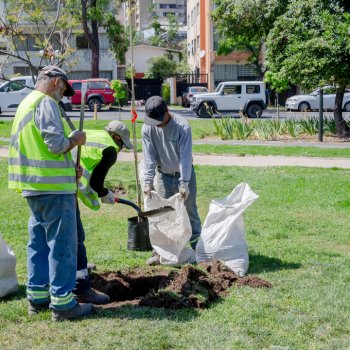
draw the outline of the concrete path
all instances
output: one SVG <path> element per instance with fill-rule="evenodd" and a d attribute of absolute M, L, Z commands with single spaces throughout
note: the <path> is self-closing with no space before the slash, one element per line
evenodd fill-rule
<path fill-rule="evenodd" d="M 194 164 L 199 165 L 226 166 L 236 166 L 259 167 L 282 166 L 295 166 L 308 167 L 331 168 L 338 167 L 336 168 L 350 169 L 350 158 L 330 158 L 308 157 L 286 156 L 247 156 L 219 155 L 215 155 L 193 154 L 193 160 Z M 121 152 L 118 156 L 118 161 L 134 161 L 133 153 L 129 152 Z M 8 149 L 0 146 L 0 158 L 6 158 L 8 155 Z M 142 160 L 142 154 L 140 152 L 137 159 Z"/>

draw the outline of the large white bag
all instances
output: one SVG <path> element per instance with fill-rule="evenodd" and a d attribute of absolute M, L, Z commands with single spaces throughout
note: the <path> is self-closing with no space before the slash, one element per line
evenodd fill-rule
<path fill-rule="evenodd" d="M 178 193 L 168 199 L 162 198 L 159 194 L 153 191 L 150 199 L 147 195 L 144 200 L 145 210 L 157 209 L 166 206 L 172 206 L 175 210 L 159 216 L 149 218 L 149 226 L 150 240 L 153 248 L 160 256 L 160 260 L 161 264 L 174 265 L 178 265 L 189 262 L 195 262 L 195 255 L 193 249 L 186 247 L 192 235 L 192 230 L 190 222 L 184 202 Z"/>
<path fill-rule="evenodd" d="M 228 196 L 220 200 L 212 200 L 208 214 L 203 225 L 201 235 L 196 247 L 196 261 L 200 262 L 214 259 L 223 260 L 225 264 L 241 277 L 245 275 L 248 269 L 249 263 L 248 249 L 245 236 L 245 229 L 242 215 L 244 210 L 258 198 L 258 197 L 246 183 L 240 183 Z"/>
<path fill-rule="evenodd" d="M 18 287 L 17 277 L 16 272 L 16 258 L 14 253 L 12 250 L 3 239 L 0 234 L 0 298 L 17 291 Z"/>

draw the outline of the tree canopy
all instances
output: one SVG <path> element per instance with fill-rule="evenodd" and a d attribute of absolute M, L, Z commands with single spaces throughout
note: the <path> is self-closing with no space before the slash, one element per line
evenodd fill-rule
<path fill-rule="evenodd" d="M 266 79 L 276 89 L 280 89 L 289 84 L 301 85 L 304 89 L 309 89 L 330 84 L 337 87 L 337 92 L 334 117 L 336 121 L 339 135 L 346 136 L 350 133 L 341 115 L 343 97 L 346 86 L 350 85 L 350 43 L 349 38 L 350 14 L 344 11 L 340 1 L 300 0 L 292 0 L 289 5 L 286 12 L 277 18 L 268 36 L 266 45 L 267 69 Z"/>
<path fill-rule="evenodd" d="M 263 72 L 265 68 L 261 65 L 260 54 L 262 48 L 270 31 L 273 27 L 275 19 L 284 13 L 289 0 L 212 0 L 215 6 L 212 14 L 215 30 L 220 37 L 219 43 L 218 54 L 228 54 L 236 50 L 241 50 L 251 52 L 250 62 L 258 66 L 260 71 Z"/>

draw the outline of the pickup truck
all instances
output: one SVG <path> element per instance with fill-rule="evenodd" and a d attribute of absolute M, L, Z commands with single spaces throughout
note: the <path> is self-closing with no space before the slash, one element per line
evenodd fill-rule
<path fill-rule="evenodd" d="M 206 93 L 194 96 L 191 105 L 191 110 L 195 111 L 198 117 L 208 117 L 212 114 L 218 112 L 240 111 L 250 118 L 261 117 L 263 109 L 266 109 L 266 94 L 265 83 L 258 81 L 237 81 L 233 82 L 221 82 L 213 93 Z"/>
<path fill-rule="evenodd" d="M 33 80 L 31 76 L 18 76 L 20 77 L 15 77 L 4 83 L 0 85 L 0 114 L 6 112 L 15 112 L 17 108 L 20 103 L 34 88 L 34 84 Z M 72 106 L 70 102 L 69 98 L 64 96 L 59 103 L 62 108 L 66 111 L 72 110 Z"/>

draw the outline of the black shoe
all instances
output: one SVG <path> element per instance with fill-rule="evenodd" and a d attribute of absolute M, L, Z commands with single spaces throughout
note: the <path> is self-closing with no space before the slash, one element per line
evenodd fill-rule
<path fill-rule="evenodd" d="M 60 310 L 53 310 L 52 313 L 52 321 L 56 322 L 60 321 L 76 319 L 81 318 L 89 314 L 93 311 L 93 305 L 91 304 L 77 304 L 76 306 L 70 309 L 66 310 L 58 311 Z"/>
<path fill-rule="evenodd" d="M 76 299 L 79 303 L 90 303 L 99 305 L 104 304 L 106 304 L 110 302 L 110 298 L 108 295 L 101 292 L 97 291 L 92 288 L 90 288 L 87 292 L 80 294 L 75 295 Z"/>
<path fill-rule="evenodd" d="M 49 308 L 50 303 L 48 302 L 40 304 L 34 303 L 31 301 L 29 301 L 28 311 L 28 315 L 30 316 L 34 316 L 38 314 L 40 312 L 48 310 Z"/>

